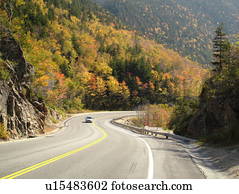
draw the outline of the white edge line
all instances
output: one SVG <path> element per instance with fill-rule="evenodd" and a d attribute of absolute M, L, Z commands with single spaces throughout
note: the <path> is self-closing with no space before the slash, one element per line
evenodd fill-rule
<path fill-rule="evenodd" d="M 140 138 L 141 141 L 144 142 L 144 143 L 146 146 L 148 150 L 148 172 L 147 179 L 153 179 L 154 177 L 154 165 L 153 154 L 151 149 L 149 145 L 144 139 Z"/>
<path fill-rule="evenodd" d="M 116 130 L 118 131 L 125 134 L 132 136 L 137 137 L 144 143 L 147 148 L 148 152 L 148 172 L 146 180 L 147 179 L 154 179 L 154 163 L 153 154 L 151 149 L 148 143 L 142 138 L 138 137 L 139 136 L 135 134 L 131 134 L 131 132 L 126 130 L 126 129 L 113 125 L 108 121 L 103 122 L 107 125 L 108 124 L 109 124 L 114 127 L 112 128 L 118 128 L 122 130 Z"/>

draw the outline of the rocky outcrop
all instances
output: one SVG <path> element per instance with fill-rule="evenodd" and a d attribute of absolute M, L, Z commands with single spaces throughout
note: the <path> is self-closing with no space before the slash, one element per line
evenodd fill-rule
<path fill-rule="evenodd" d="M 6 34 L 1 34 L 0 41 L 0 55 L 4 62 L 10 75 L 8 79 L 4 80 L 0 80 L 0 122 L 4 124 L 5 128 L 7 128 L 11 138 L 17 138 L 31 136 L 43 132 L 44 124 L 47 114 L 47 110 L 43 101 L 39 99 L 33 95 L 30 88 L 31 84 L 31 79 L 34 73 L 33 66 L 25 61 L 22 50 L 20 46 L 16 41 L 9 33 L 4 33 Z"/>
<path fill-rule="evenodd" d="M 212 84 L 213 82 L 208 81 L 205 86 L 203 91 L 200 97 L 200 107 L 198 112 L 193 117 L 190 122 L 187 130 L 189 134 L 195 137 L 213 137 L 214 139 L 223 140 L 223 139 L 234 140 L 239 138 L 239 101 L 238 97 L 239 93 L 236 88 L 229 88 L 223 91 L 220 89 L 224 86 Z M 212 95 L 211 91 L 214 91 L 214 94 Z"/>

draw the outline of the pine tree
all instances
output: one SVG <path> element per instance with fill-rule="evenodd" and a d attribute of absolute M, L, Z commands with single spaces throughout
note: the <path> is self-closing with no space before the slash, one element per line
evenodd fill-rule
<path fill-rule="evenodd" d="M 225 65 L 229 65 L 230 61 L 230 44 L 226 34 L 224 31 L 223 26 L 223 24 L 222 24 L 215 30 L 216 35 L 213 41 L 213 55 L 214 59 L 212 63 L 214 65 L 215 69 L 215 71 L 220 72 Z"/>

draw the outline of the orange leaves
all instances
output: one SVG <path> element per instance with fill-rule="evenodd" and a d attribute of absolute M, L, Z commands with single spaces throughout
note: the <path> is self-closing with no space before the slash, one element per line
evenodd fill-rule
<path fill-rule="evenodd" d="M 48 7 L 44 0 L 31 0 L 38 5 L 40 13 L 44 15 L 49 9 L 51 17 L 43 17 L 46 24 L 43 29 L 40 25 L 28 31 L 24 29 L 28 21 L 26 16 L 16 16 L 12 23 L 15 34 L 22 44 L 26 60 L 34 66 L 35 72 L 34 86 L 46 97 L 49 103 L 62 106 L 68 103 L 69 100 L 76 99 L 76 104 L 81 104 L 81 101 L 90 107 L 95 108 L 121 108 L 122 104 L 126 104 L 126 108 L 131 102 L 132 106 L 147 102 L 158 103 L 163 96 L 179 94 L 182 95 L 181 91 L 187 91 L 187 94 L 195 94 L 199 87 L 200 83 L 196 82 L 201 79 L 203 73 L 198 73 L 201 68 L 194 68 L 195 64 L 181 57 L 176 53 L 151 40 L 147 40 L 140 36 L 137 36 L 135 31 L 129 31 L 115 28 L 115 25 L 111 23 L 108 25 L 102 23 L 94 16 L 90 19 L 85 16 L 84 20 L 78 15 L 89 15 L 83 10 L 73 16 L 72 11 L 68 7 L 52 5 Z M 0 7 L 0 21 L 7 20 L 7 15 Z M 19 7 L 23 3 L 28 3 L 31 1 L 16 0 Z M 66 2 L 71 3 L 71 0 L 63 0 Z"/>
<path fill-rule="evenodd" d="M 149 84 L 149 88 L 152 90 L 155 90 L 155 86 L 150 80 Z"/>
<path fill-rule="evenodd" d="M 91 76 L 88 82 L 88 88 L 91 92 L 92 95 L 94 92 L 94 95 L 99 94 L 99 95 L 103 95 L 106 90 L 106 86 L 104 80 L 100 77 L 94 76 L 96 75 L 91 74 Z"/>
<path fill-rule="evenodd" d="M 37 79 L 36 78 L 36 82 L 35 80 L 37 86 L 40 87 L 38 86 L 43 87 L 47 87 L 48 85 L 48 83 L 50 79 L 50 77 L 46 75 L 44 75 L 42 76 Z"/>
<path fill-rule="evenodd" d="M 67 88 L 68 90 L 67 85 L 64 75 L 60 73 L 55 73 L 54 76 L 55 81 L 54 86 L 52 89 L 47 91 L 47 100 L 52 104 L 57 105 L 61 104 L 62 100 L 64 100 L 66 98 Z"/>
<path fill-rule="evenodd" d="M 141 86 L 143 84 L 138 76 L 136 76 L 135 79 L 136 84 L 139 86 Z"/>
<path fill-rule="evenodd" d="M 164 73 L 163 76 L 163 80 L 168 80 L 172 78 L 172 76 L 168 73 Z"/>

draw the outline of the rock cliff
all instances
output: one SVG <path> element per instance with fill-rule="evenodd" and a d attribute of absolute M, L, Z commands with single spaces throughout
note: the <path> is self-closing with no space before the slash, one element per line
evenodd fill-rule
<path fill-rule="evenodd" d="M 47 114 L 47 110 L 43 101 L 32 94 L 30 87 L 31 85 L 31 79 L 34 74 L 34 70 L 32 65 L 26 62 L 24 58 L 22 49 L 15 39 L 8 33 L 1 33 L 0 40 L 0 56 L 10 76 L 6 79 L 0 79 L 0 123 L 3 123 L 5 127 L 8 131 L 10 137 L 15 139 L 23 137 L 27 137 L 43 132 L 44 126 L 44 122 L 46 118 Z"/>
<path fill-rule="evenodd" d="M 190 122 L 188 128 L 188 133 L 194 136 L 199 137 L 210 137 L 214 140 L 219 141 L 221 140 L 236 141 L 239 139 L 239 101 L 238 97 L 239 93 L 238 89 L 234 87 L 229 87 L 225 90 L 221 89 L 225 87 L 210 80 L 206 83 L 200 98 L 200 103 L 199 110 L 194 116 Z"/>

